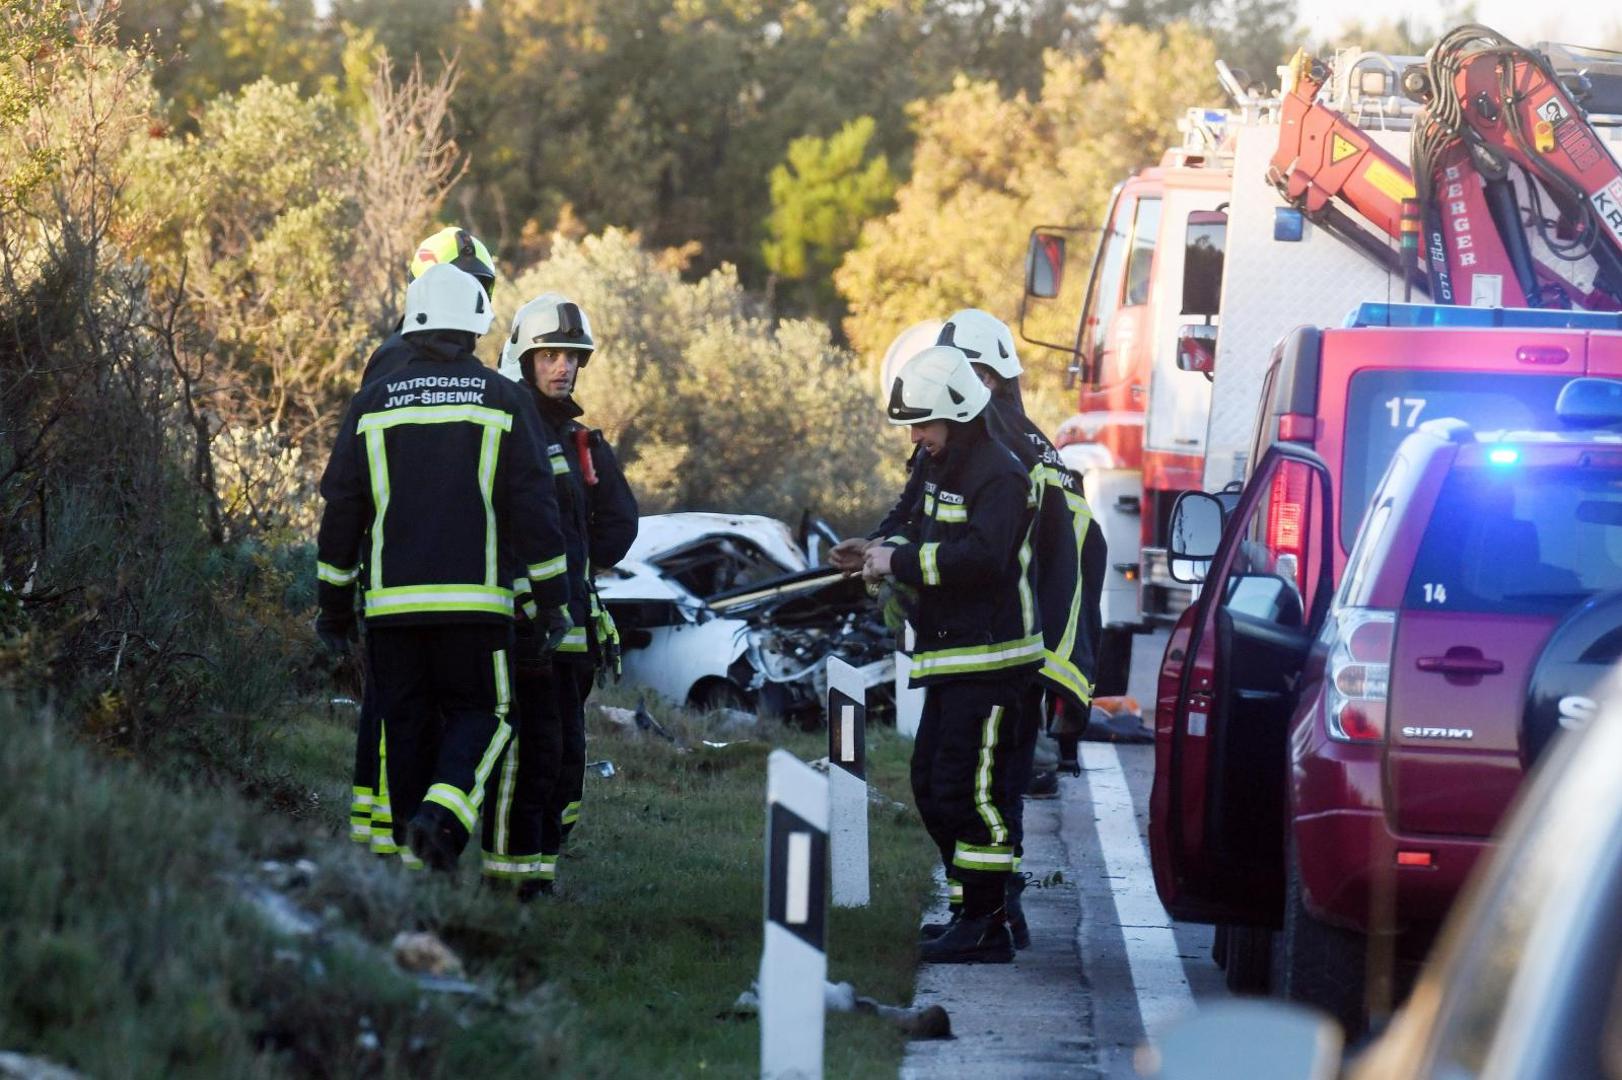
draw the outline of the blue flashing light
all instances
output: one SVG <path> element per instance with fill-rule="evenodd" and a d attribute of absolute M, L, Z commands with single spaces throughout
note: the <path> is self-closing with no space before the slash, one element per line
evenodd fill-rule
<path fill-rule="evenodd" d="M 1504 466 L 1513 465 L 1519 462 L 1521 455 L 1518 449 L 1511 447 L 1498 447 L 1490 450 L 1488 454 L 1489 462 L 1494 465 Z"/>
<path fill-rule="evenodd" d="M 1345 326 L 1351 328 L 1374 327 L 1410 328 L 1490 328 L 1565 329 L 1622 331 L 1622 312 L 1603 312 L 1555 309 L 1495 308 L 1369 302 L 1362 304 L 1348 315 Z"/>

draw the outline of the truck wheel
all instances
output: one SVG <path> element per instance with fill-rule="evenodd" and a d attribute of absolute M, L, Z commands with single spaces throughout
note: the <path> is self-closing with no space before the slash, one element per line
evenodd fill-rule
<path fill-rule="evenodd" d="M 1272 933 L 1268 928 L 1243 925 L 1230 925 L 1226 928 L 1225 969 L 1224 980 L 1227 987 L 1233 994 L 1254 995 L 1268 994 L 1272 962 Z"/>
<path fill-rule="evenodd" d="M 1134 634 L 1130 629 L 1105 628 L 1101 634 L 1099 655 L 1093 697 L 1113 697 L 1127 694 Z"/>
<path fill-rule="evenodd" d="M 1368 1016 L 1366 1001 L 1367 939 L 1363 934 L 1326 923 L 1312 915 L 1305 906 L 1298 862 L 1291 842 L 1286 859 L 1287 872 L 1283 926 L 1275 956 L 1273 985 L 1276 993 L 1287 1000 L 1301 1002 L 1327 1012 L 1341 1023 L 1348 1042 L 1360 1037 L 1367 1028 Z"/>

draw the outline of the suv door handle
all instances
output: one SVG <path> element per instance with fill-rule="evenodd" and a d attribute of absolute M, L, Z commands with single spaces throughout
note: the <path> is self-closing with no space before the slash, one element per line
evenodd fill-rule
<path fill-rule="evenodd" d="M 1446 675 L 1471 676 L 1495 675 L 1503 672 L 1504 666 L 1502 661 L 1476 656 L 1448 655 L 1444 656 L 1422 657 L 1417 660 L 1417 666 L 1420 671 L 1439 673 Z"/>

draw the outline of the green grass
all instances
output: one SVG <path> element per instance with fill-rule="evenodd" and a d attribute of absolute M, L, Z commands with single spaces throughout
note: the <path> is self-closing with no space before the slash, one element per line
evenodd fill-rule
<path fill-rule="evenodd" d="M 761 936 L 765 757 L 778 744 L 808 760 L 825 754 L 825 737 L 763 724 L 761 741 L 682 753 L 666 742 L 614 728 L 591 711 L 588 759 L 611 758 L 619 772 L 609 780 L 588 773 L 584 814 L 560 868 L 559 895 L 525 906 L 479 884 L 471 850 L 457 881 L 411 875 L 344 839 L 353 717 L 322 706 L 283 727 L 269 745 L 268 767 L 280 788 L 302 788 L 306 799 L 249 804 L 228 794 L 157 784 L 133 766 L 96 763 L 60 734 L 47 741 L 38 722 L 0 715 L 19 735 L 0 739 L 1 821 L 13 839 L 0 849 L 0 971 L 0 1046 L 37 1053 L 101 1076 L 190 1075 L 387 1075 L 750 1076 L 758 1074 L 758 1025 L 723 1015 L 757 973 Z M 891 1003 L 911 1000 L 917 915 L 929 889 L 933 851 L 910 808 L 871 809 L 873 904 L 859 911 L 833 910 L 829 931 L 830 976 Z M 232 883 L 261 860 L 301 857 L 321 866 L 312 885 L 291 895 L 334 931 L 315 940 L 279 940 L 239 901 Z M 383 957 L 395 932 L 421 927 L 441 934 L 493 998 L 484 1005 L 420 994 Z M 887 1024 L 865 1016 L 829 1015 L 828 1075 L 893 1077 L 905 1043 Z M 869 733 L 870 775 L 875 788 L 905 803 L 908 743 L 880 728 Z M 659 713 L 687 745 L 698 746 L 712 717 Z M 378 1036 L 376 1052 L 361 1046 L 363 1028 Z"/>

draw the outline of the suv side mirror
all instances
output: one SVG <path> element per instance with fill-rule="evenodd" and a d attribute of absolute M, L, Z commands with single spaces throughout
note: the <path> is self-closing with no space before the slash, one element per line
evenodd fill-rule
<path fill-rule="evenodd" d="M 1214 325 L 1191 324 L 1181 326 L 1178 333 L 1176 353 L 1177 365 L 1180 370 L 1201 373 L 1211 378 L 1214 371 L 1216 346 L 1218 330 Z"/>
<path fill-rule="evenodd" d="M 1061 234 L 1039 231 L 1032 231 L 1027 255 L 1025 292 L 1027 296 L 1042 299 L 1050 299 L 1058 296 L 1061 290 L 1064 270 L 1066 241 Z"/>
<path fill-rule="evenodd" d="M 1221 540 L 1225 519 L 1223 504 L 1217 497 L 1201 492 L 1190 491 L 1181 494 L 1174 506 L 1170 523 L 1168 550 L 1169 572 L 1174 579 L 1183 583 L 1198 583 L 1203 581 Z"/>

